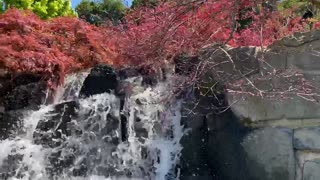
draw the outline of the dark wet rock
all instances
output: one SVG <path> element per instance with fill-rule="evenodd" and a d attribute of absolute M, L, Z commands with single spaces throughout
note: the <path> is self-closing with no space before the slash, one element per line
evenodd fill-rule
<path fill-rule="evenodd" d="M 137 76 L 139 75 L 139 69 L 137 68 L 122 68 L 124 69 L 120 69 L 117 71 L 118 77 L 119 75 L 120 80 L 122 80 Z"/>
<path fill-rule="evenodd" d="M 107 121 L 105 126 L 103 127 L 102 128 L 99 133 L 100 137 L 97 138 L 103 138 L 109 135 L 109 137 L 107 138 L 105 138 L 105 142 L 108 143 L 115 145 L 118 145 L 120 142 L 119 137 L 114 133 L 119 129 L 120 125 L 120 120 L 115 117 L 111 116 L 113 115 L 108 114 L 107 117 Z"/>
<path fill-rule="evenodd" d="M 251 165 L 246 163 L 246 154 L 241 144 L 244 136 L 247 134 L 247 129 L 237 122 L 237 119 L 230 110 L 219 115 L 211 116 L 207 116 L 208 128 L 207 155 L 208 165 L 215 179 L 220 180 L 231 180 L 235 179 L 240 180 L 246 180 L 251 179 L 251 174 L 248 173 L 248 169 L 250 169 Z"/>
<path fill-rule="evenodd" d="M 183 147 L 190 147 L 182 149 L 180 161 L 181 179 L 185 179 L 200 180 L 205 179 L 222 180 L 231 180 L 235 179 L 240 180 L 246 180 L 251 178 L 250 174 L 248 174 L 248 167 L 245 160 L 246 155 L 241 144 L 243 137 L 248 131 L 238 123 L 237 118 L 233 115 L 232 111 L 227 109 L 226 100 L 223 93 L 215 92 L 215 94 L 201 97 L 200 92 L 194 91 L 194 94 L 188 96 L 184 101 L 182 108 L 182 117 L 181 121 L 185 128 L 189 129 L 188 133 L 183 136 L 180 142 Z"/>
<path fill-rule="evenodd" d="M 0 140 L 1 140 L 5 139 L 9 137 L 9 132 L 14 128 L 15 124 L 14 122 L 9 115 L 4 113 L 0 113 Z"/>
<path fill-rule="evenodd" d="M 213 80 L 221 82 L 225 84 L 232 83 L 236 80 L 240 79 L 244 77 L 254 75 L 260 73 L 260 67 L 258 57 L 259 59 L 259 47 L 245 47 L 233 48 L 229 46 L 222 46 L 218 44 L 213 44 L 207 46 L 200 50 L 198 57 L 200 62 L 207 62 L 207 66 L 206 70 L 202 74 L 201 81 L 205 83 L 214 83 Z M 231 56 L 233 60 L 230 61 L 229 56 Z"/>
<path fill-rule="evenodd" d="M 123 114 L 121 114 L 120 117 L 120 122 L 121 122 L 120 126 L 121 130 L 120 128 L 121 132 L 121 139 L 123 142 L 127 141 L 128 137 L 128 126 L 127 128 L 128 124 L 127 126 L 128 121 L 126 116 Z"/>
<path fill-rule="evenodd" d="M 145 125 L 141 122 L 136 122 L 134 126 L 134 131 L 135 129 L 136 136 L 139 140 L 140 142 L 144 143 L 145 141 L 146 138 L 147 140 L 148 136 L 148 132 L 143 126 Z"/>
<path fill-rule="evenodd" d="M 147 99 L 142 97 L 141 98 L 137 98 L 135 102 L 136 102 L 137 105 L 143 105 L 147 104 Z"/>
<path fill-rule="evenodd" d="M 180 165 L 181 175 L 181 179 L 196 179 L 194 180 L 207 179 L 204 177 L 208 177 L 212 176 L 211 169 L 209 166 L 209 161 L 207 153 L 208 145 L 208 134 L 207 120 L 205 114 L 209 111 L 201 107 L 208 101 L 200 100 L 193 96 L 186 100 L 185 100 L 182 106 L 182 116 L 181 120 L 182 124 L 185 128 L 190 130 L 182 137 L 180 142 L 183 147 L 193 147 L 191 148 L 183 148 L 181 152 Z M 193 100 L 198 100 L 199 104 L 196 105 L 197 102 Z M 205 106 L 208 107 L 208 105 Z"/>
<path fill-rule="evenodd" d="M 124 80 L 129 78 L 141 76 L 142 78 L 141 85 L 144 86 L 153 86 L 157 84 L 160 81 L 165 79 L 164 73 L 165 75 L 165 73 L 163 68 L 155 69 L 157 68 L 145 67 L 140 67 L 138 68 L 127 68 L 118 70 L 117 72 L 120 79 L 120 80 Z"/>
<path fill-rule="evenodd" d="M 1 69 L 0 71 L 0 106 L 4 107 L 6 111 L 11 110 L 15 110 L 27 108 L 30 109 L 37 109 L 40 104 L 42 104 L 46 96 L 47 83 L 44 81 L 42 81 L 40 76 L 28 73 L 24 73 L 14 74 L 12 72 L 6 71 L 5 73 L 1 73 Z"/>
<path fill-rule="evenodd" d="M 180 142 L 181 143 L 183 147 L 193 147 L 191 148 L 183 148 L 181 152 L 180 162 L 181 178 L 182 179 L 187 179 L 192 177 L 196 180 L 200 180 L 200 177 L 207 177 L 211 176 L 210 169 L 208 162 L 207 155 L 207 135 L 208 135 L 207 131 L 204 125 L 203 127 L 195 128 L 190 131 L 185 135 L 182 138 Z M 198 119 L 203 126 L 204 120 L 205 119 L 202 120 Z"/>
<path fill-rule="evenodd" d="M 21 123 L 22 112 L 20 111 L 9 111 L 5 112 L 0 112 L 0 140 L 7 139 L 5 138 L 13 137 L 18 133 L 19 133 L 18 129 L 20 128 L 22 124 Z"/>
<path fill-rule="evenodd" d="M 153 86 L 157 84 L 158 82 L 158 78 L 159 77 L 150 75 L 148 76 L 143 76 L 142 85 L 143 86 Z"/>
<path fill-rule="evenodd" d="M 109 93 L 113 91 L 117 88 L 118 84 L 117 75 L 115 71 L 109 66 L 105 65 L 97 65 L 97 66 L 93 68 L 87 78 L 86 78 L 80 91 L 80 97 L 88 97 L 92 95 L 105 93 Z"/>
<path fill-rule="evenodd" d="M 165 74 L 166 72 L 165 68 L 164 68 L 160 66 L 155 66 L 149 65 L 147 66 L 142 66 L 139 70 L 139 74 L 142 78 L 141 85 L 145 87 L 154 86 L 159 82 L 165 80 L 166 78 Z"/>
<path fill-rule="evenodd" d="M 4 97 L 4 102 L 3 102 L 5 110 L 16 110 L 25 108 L 36 109 L 43 103 L 46 96 L 46 84 L 47 83 L 44 82 L 30 83 L 26 85 L 21 85 L 16 87 Z"/>
<path fill-rule="evenodd" d="M 76 117 L 76 110 L 78 106 L 78 103 L 74 101 L 70 101 L 68 102 L 62 103 L 55 106 L 53 110 L 46 117 L 46 119 L 40 120 L 37 126 L 33 136 L 34 136 L 34 140 L 36 144 L 41 144 L 45 146 L 51 147 L 55 147 L 59 146 L 63 142 L 65 137 L 71 135 L 72 131 L 77 131 L 74 133 L 81 133 L 80 130 L 74 129 L 77 127 L 73 127 L 72 124 L 71 120 Z"/>
<path fill-rule="evenodd" d="M 193 72 L 196 67 L 196 66 L 199 62 L 199 60 L 197 56 L 189 56 L 185 54 L 180 54 L 182 55 L 179 55 L 174 58 L 175 68 L 175 73 L 183 75 L 188 75 Z"/>
<path fill-rule="evenodd" d="M 83 164 L 80 165 L 80 166 L 76 168 L 72 171 L 74 177 L 75 176 L 83 176 L 83 177 L 87 175 L 88 167 L 87 165 Z"/>
<path fill-rule="evenodd" d="M 71 153 L 69 154 L 64 154 L 62 158 L 62 150 L 58 150 L 60 151 L 53 152 L 48 158 L 49 163 L 50 162 L 47 168 L 47 172 L 52 176 L 50 177 L 59 177 L 62 173 L 64 169 L 69 167 L 72 166 L 76 157 Z"/>
<path fill-rule="evenodd" d="M 246 130 L 238 124 L 237 119 L 228 110 L 224 115 L 226 122 L 220 122 L 214 123 L 218 115 L 214 116 L 189 116 L 183 119 L 190 130 L 187 134 L 183 136 L 180 142 L 184 148 L 182 149 L 180 161 L 181 179 L 185 179 L 200 180 L 204 179 L 219 180 L 246 180 L 251 178 L 251 174 L 248 173 L 249 166 L 245 163 L 246 155 L 241 144 L 244 134 L 246 134 Z M 189 120 L 194 122 L 188 122 Z"/>
<path fill-rule="evenodd" d="M 0 97 L 2 97 L 6 95 L 10 90 L 12 90 L 11 76 L 10 74 L 6 74 L 1 76 L 0 77 Z"/>
<path fill-rule="evenodd" d="M 47 170 L 51 177 L 57 177 L 61 174 L 68 174 L 74 176 L 85 176 L 93 172 L 96 167 L 92 165 L 99 165 L 103 158 L 101 154 L 105 154 L 114 152 L 121 140 L 118 134 L 120 127 L 120 119 L 111 113 L 107 114 L 105 112 L 110 110 L 108 106 L 104 107 L 102 104 L 92 109 L 86 109 L 86 107 L 82 107 L 77 101 L 70 101 L 55 105 L 52 111 L 48 112 L 43 120 L 40 120 L 34 133 L 34 143 L 43 145 L 46 148 L 54 148 L 53 153 L 48 155 L 49 162 L 47 168 Z M 109 169 L 115 170 L 111 161 Z M 79 146 L 79 142 L 76 140 L 80 140 L 82 146 Z M 110 171 L 105 173 L 110 173 Z"/>
<path fill-rule="evenodd" d="M 30 73 L 22 73 L 15 75 L 15 76 L 12 81 L 12 85 L 15 86 L 26 85 L 32 83 L 39 82 L 41 80 L 41 76 L 39 75 L 34 74 Z"/>
<path fill-rule="evenodd" d="M 52 177 L 58 177 L 62 174 L 64 170 L 73 166 L 74 162 L 76 158 L 76 154 L 78 147 L 74 145 L 69 145 L 65 143 L 68 137 L 72 136 L 80 137 L 83 133 L 81 129 L 78 125 L 74 120 L 78 117 L 77 110 L 79 106 L 78 102 L 74 101 L 70 101 L 55 105 L 52 111 L 48 112 L 45 117 L 45 119 L 40 120 L 33 135 L 35 144 L 40 144 L 47 148 L 55 148 L 52 153 L 48 157 L 49 164 L 48 162 L 47 170 L 48 174 Z"/>
<path fill-rule="evenodd" d="M 120 80 L 119 84 L 116 90 L 116 95 L 120 96 L 124 96 L 126 95 L 130 96 L 135 85 L 138 86 L 143 86 L 140 88 L 144 89 L 149 87 L 153 87 L 158 84 L 158 83 L 166 80 L 166 73 L 171 70 L 169 70 L 169 68 L 160 67 L 146 66 L 142 66 L 140 67 L 126 68 L 117 70 L 117 74 Z"/>
<path fill-rule="evenodd" d="M 115 92 L 116 95 L 122 99 L 123 99 L 127 96 L 130 96 L 132 93 L 133 86 L 132 84 L 128 82 L 123 81 L 120 83 L 119 84 Z"/>

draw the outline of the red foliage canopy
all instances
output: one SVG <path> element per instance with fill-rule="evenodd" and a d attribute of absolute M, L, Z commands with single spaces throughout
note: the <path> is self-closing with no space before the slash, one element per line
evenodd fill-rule
<path fill-rule="evenodd" d="M 240 46 L 264 46 L 294 32 L 304 30 L 304 25 L 299 18 L 286 18 L 276 11 L 271 11 L 262 7 L 260 2 L 256 0 L 199 0 L 195 1 L 167 2 L 153 8 L 140 7 L 134 10 L 126 16 L 127 23 L 117 27 L 108 26 L 104 27 L 95 27 L 75 18 L 62 17 L 46 21 L 41 20 L 35 15 L 27 11 L 10 10 L 0 16 L 0 68 L 5 67 L 18 72 L 30 72 L 42 74 L 46 78 L 61 81 L 63 74 L 68 73 L 100 63 L 104 63 L 120 65 L 142 65 L 146 64 L 159 65 L 171 59 L 176 55 L 181 53 L 194 54 L 204 45 L 215 43 L 228 44 L 235 47 Z M 252 21 L 250 25 L 243 29 L 239 29 L 238 19 L 246 18 Z"/>
<path fill-rule="evenodd" d="M 108 48 L 113 46 L 105 42 L 108 40 L 107 33 L 99 28 L 90 25 L 76 18 L 65 18 L 67 17 L 56 18 L 49 21 L 43 21 L 31 12 L 25 11 L 20 11 L 16 9 L 12 9 L 0 15 L 0 68 L 8 68 L 15 72 L 30 72 L 43 75 L 44 77 L 59 83 L 64 73 L 69 73 L 83 68 L 92 66 L 98 63 L 106 63 L 113 64 L 116 55 Z"/>
<path fill-rule="evenodd" d="M 119 33 L 117 36 L 117 42 L 120 52 L 119 60 L 141 64 L 146 63 L 154 64 L 156 62 L 160 63 L 173 57 L 177 54 L 184 53 L 191 54 L 195 53 L 202 47 L 207 44 L 216 43 L 227 44 L 234 47 L 241 46 L 264 46 L 269 45 L 276 40 L 293 33 L 297 31 L 303 31 L 305 26 L 298 17 L 285 18 L 277 11 L 272 11 L 266 8 L 262 8 L 262 1 L 256 0 L 197 0 L 199 1 L 175 2 L 167 2 L 160 5 L 155 8 L 147 8 L 143 7 L 135 10 L 131 13 L 127 15 L 127 24 L 115 33 Z M 243 29 L 239 29 L 239 25 L 238 20 L 242 18 L 252 19 L 251 25 Z"/>

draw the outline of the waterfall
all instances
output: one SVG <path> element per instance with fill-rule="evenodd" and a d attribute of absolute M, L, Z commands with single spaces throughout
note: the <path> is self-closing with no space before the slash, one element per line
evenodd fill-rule
<path fill-rule="evenodd" d="M 66 77 L 64 81 L 65 83 L 61 86 L 58 87 L 57 92 L 54 99 L 54 103 L 58 103 L 62 101 L 74 100 L 75 99 L 78 97 L 83 82 L 87 76 L 89 74 L 90 70 L 86 70 L 86 71 L 79 72 L 77 73 L 71 74 L 67 76 Z"/>
<path fill-rule="evenodd" d="M 68 76 L 63 85 L 59 90 L 53 104 L 41 106 L 39 110 L 24 113 L 23 122 L 23 131 L 13 138 L 0 141 L 0 179 L 19 180 L 42 180 L 53 179 L 57 180 L 78 179 L 102 180 L 117 179 L 153 179 L 158 180 L 177 179 L 175 166 L 179 160 L 179 155 L 182 148 L 179 142 L 183 134 L 183 128 L 180 124 L 180 113 L 181 101 L 173 100 L 169 96 L 168 90 L 173 82 L 169 81 L 158 83 L 155 87 L 143 88 L 139 85 L 132 85 L 131 94 L 124 97 L 119 97 L 111 93 L 98 94 L 84 99 L 79 99 L 78 96 L 82 83 L 88 72 Z M 136 82 L 131 78 L 127 82 L 133 84 Z"/>

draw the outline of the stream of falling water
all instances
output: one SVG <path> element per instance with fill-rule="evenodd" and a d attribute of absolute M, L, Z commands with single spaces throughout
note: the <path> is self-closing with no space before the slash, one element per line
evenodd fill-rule
<path fill-rule="evenodd" d="M 63 144 L 58 147 L 48 147 L 35 143 L 34 133 L 40 120 L 50 120 L 55 114 L 52 113 L 56 104 L 77 99 L 78 94 L 82 83 L 87 74 L 85 71 L 84 73 L 67 77 L 65 86 L 61 89 L 53 105 L 42 106 L 39 110 L 31 112 L 26 112 L 23 119 L 24 131 L 14 138 L 0 141 L 0 174 L 2 179 L 15 180 L 88 180 L 135 179 L 148 179 L 155 180 L 178 179 L 175 170 L 175 166 L 179 159 L 179 154 L 182 148 L 179 142 L 183 134 L 183 129 L 180 125 L 180 101 L 174 101 L 168 104 L 161 103 L 167 96 L 167 89 L 171 85 L 167 82 L 159 83 L 156 87 L 152 88 L 133 90 L 133 94 L 125 98 L 124 103 L 116 96 L 108 93 L 95 95 L 85 99 L 78 99 L 79 108 L 77 107 L 77 118 L 73 118 L 71 122 L 83 133 L 79 135 L 74 134 L 65 138 Z M 69 157 L 71 154 L 74 159 L 71 166 L 65 167 L 57 174 L 53 175 L 49 173 L 52 167 L 49 162 L 49 158 L 58 150 L 61 154 L 58 158 Z M 74 169 L 81 169 L 82 165 L 86 165 L 85 174 L 80 176 L 74 173 Z M 122 117 L 126 117 L 126 126 L 124 129 L 119 123 Z M 115 138 L 118 143 L 113 143 Z"/>

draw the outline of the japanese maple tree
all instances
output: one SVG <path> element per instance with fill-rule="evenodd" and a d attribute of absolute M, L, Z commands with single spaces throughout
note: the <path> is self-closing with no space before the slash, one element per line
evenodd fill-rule
<path fill-rule="evenodd" d="M 143 6 L 137 7 L 127 14 L 125 18 L 125 23 L 115 27 L 106 22 L 104 26 L 96 27 L 76 18 L 68 17 L 61 17 L 48 20 L 42 20 L 30 11 L 23 11 L 12 9 L 0 15 L 0 67 L 9 69 L 16 72 L 29 72 L 41 74 L 52 82 L 58 83 L 62 81 L 64 74 L 80 70 L 102 62 L 119 66 L 137 66 L 144 65 L 158 67 L 172 60 L 176 55 L 183 54 L 193 55 L 205 45 L 216 43 L 223 45 L 227 44 L 234 47 L 243 46 L 266 46 L 283 37 L 298 31 L 304 31 L 306 27 L 301 18 L 293 16 L 285 17 L 279 12 L 271 9 L 264 5 L 264 0 L 198 0 L 192 1 L 186 0 L 184 1 L 171 1 L 163 2 L 159 1 L 156 7 Z M 249 22 L 244 25 L 243 22 Z"/>
<path fill-rule="evenodd" d="M 30 11 L 21 11 L 16 9 L 12 9 L 0 15 L 0 68 L 7 68 L 15 72 L 30 72 L 43 75 L 45 78 L 57 83 L 61 82 L 64 74 L 68 73 L 92 66 L 98 63 L 104 63 L 113 64 L 114 53 L 108 48 L 112 46 L 105 41 L 109 38 L 104 30 L 99 29 L 98 27 L 92 26 L 76 18 L 63 17 L 53 19 L 48 21 L 44 21 Z"/>
<path fill-rule="evenodd" d="M 271 10 L 264 5 L 264 1 L 242 0 L 198 0 L 194 1 L 172 1 L 160 3 L 158 6 L 150 8 L 144 6 L 137 8 L 126 16 L 126 23 L 122 27 L 118 27 L 114 32 L 116 35 L 113 40 L 119 52 L 118 61 L 128 62 L 136 64 L 150 63 L 153 64 L 157 62 L 161 64 L 163 61 L 172 59 L 175 55 L 183 53 L 192 54 L 196 53 L 199 49 L 205 45 L 213 43 L 226 44 L 234 47 L 243 46 L 266 46 L 283 37 L 291 34 L 297 31 L 304 31 L 306 27 L 304 22 L 298 17 L 284 17 L 280 12 Z M 244 28 L 240 28 L 240 20 L 249 19 L 250 23 Z"/>

